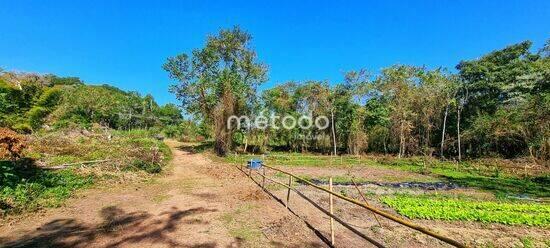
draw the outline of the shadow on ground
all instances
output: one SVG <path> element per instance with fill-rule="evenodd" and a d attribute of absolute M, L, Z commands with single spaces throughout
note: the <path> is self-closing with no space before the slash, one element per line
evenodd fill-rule
<path fill-rule="evenodd" d="M 191 154 L 194 154 L 203 152 L 208 149 L 213 148 L 214 144 L 213 142 L 201 142 L 203 143 L 193 144 L 184 144 L 176 148 L 180 150 Z"/>
<path fill-rule="evenodd" d="M 145 212 L 133 212 L 127 213 L 118 207 L 107 207 L 101 210 L 102 223 L 97 224 L 87 224 L 75 219 L 56 219 L 43 225 L 35 230 L 20 237 L 0 237 L 0 247 L 86 247 L 93 243 L 96 248 L 98 243 L 102 243 L 101 247 L 118 247 L 122 245 L 131 245 L 140 246 L 159 245 L 171 247 L 216 247 L 216 243 L 211 242 L 189 245 L 179 243 L 168 235 L 176 230 L 180 224 L 193 225 L 205 225 L 209 223 L 200 218 L 201 214 L 218 211 L 216 209 L 194 208 L 183 210 L 173 207 L 168 211 L 155 215 Z"/>

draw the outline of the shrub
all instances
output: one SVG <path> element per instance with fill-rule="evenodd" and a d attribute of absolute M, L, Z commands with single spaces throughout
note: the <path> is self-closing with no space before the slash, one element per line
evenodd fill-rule
<path fill-rule="evenodd" d="M 171 138 L 175 138 L 175 137 L 180 135 L 180 130 L 178 126 L 170 125 L 164 127 L 163 131 L 166 136 L 166 137 Z"/>
<path fill-rule="evenodd" d="M 145 171 L 148 173 L 159 173 L 161 172 L 161 168 L 159 164 L 153 163 L 148 163 L 148 162 L 141 160 L 137 159 L 132 162 L 131 167 L 136 169 Z"/>
<path fill-rule="evenodd" d="M 49 114 L 49 110 L 46 108 L 38 106 L 35 106 L 27 112 L 27 114 L 30 123 L 33 128 L 40 128 L 40 127 L 43 123 L 43 119 Z"/>
<path fill-rule="evenodd" d="M 8 186 L 14 183 L 17 179 L 17 178 L 14 173 L 14 164 L 10 161 L 1 161 L 0 159 L 0 184 L 3 188 L 4 187 Z"/>
<path fill-rule="evenodd" d="M 25 123 L 17 123 L 19 124 L 15 124 L 12 128 L 19 133 L 26 134 L 28 134 L 32 133 L 33 129 L 32 128 L 29 124 Z"/>
<path fill-rule="evenodd" d="M 7 157 L 14 160 L 20 158 L 23 151 L 26 147 L 23 137 L 16 132 L 12 130 L 5 128 L 0 128 L 0 158 Z"/>
<path fill-rule="evenodd" d="M 44 91 L 40 97 L 37 102 L 37 106 L 39 106 L 50 109 L 56 106 L 60 100 L 62 95 L 62 93 L 61 89 L 56 87 L 57 88 L 49 88 Z"/>
<path fill-rule="evenodd" d="M 33 211 L 45 207 L 57 207 L 76 190 L 93 184 L 93 176 L 82 176 L 77 174 L 71 170 L 55 171 L 46 171 L 35 168 L 23 168 L 23 166 L 19 166 L 11 170 L 13 176 L 5 186 L 0 191 L 0 213 L 19 213 L 23 211 Z"/>

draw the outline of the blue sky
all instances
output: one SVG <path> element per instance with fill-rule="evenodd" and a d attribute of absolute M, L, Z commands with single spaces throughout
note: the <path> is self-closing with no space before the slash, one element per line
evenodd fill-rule
<path fill-rule="evenodd" d="M 452 68 L 461 60 L 475 58 L 493 50 L 525 40 L 532 40 L 538 50 L 550 36 L 550 1 L 449 1 L 443 0 L 421 1 L 228 1 L 52 1 L 0 0 L 0 67 L 9 70 L 57 74 L 63 76 L 77 76 L 89 83 L 108 83 L 126 90 L 135 90 L 144 94 L 151 93 L 161 103 L 178 102 L 168 91 L 170 80 L 161 67 L 167 57 L 202 47 L 208 34 L 214 34 L 220 29 L 238 25 L 253 35 L 253 45 L 262 61 L 270 66 L 269 81 L 261 87 L 266 88 L 285 81 L 314 79 L 338 82 L 345 71 L 365 68 L 374 73 L 385 67 L 398 63 L 434 67 L 442 66 Z"/>

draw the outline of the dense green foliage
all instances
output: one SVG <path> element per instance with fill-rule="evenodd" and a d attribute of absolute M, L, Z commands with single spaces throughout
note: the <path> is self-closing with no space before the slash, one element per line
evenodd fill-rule
<path fill-rule="evenodd" d="M 42 75 L 21 73 L 1 72 L 0 77 L 0 126 L 11 128 L 23 133 L 28 133 L 39 130 L 45 125 L 52 127 L 67 127 L 75 124 L 84 127 L 89 127 L 94 123 L 98 123 L 104 126 L 115 129 L 126 129 L 161 127 L 172 125 L 179 125 L 183 119 L 179 108 L 173 104 L 159 106 L 151 95 L 141 96 L 135 92 L 126 92 L 108 85 L 86 85 L 77 78 L 70 77 L 62 78 L 51 75 Z"/>
<path fill-rule="evenodd" d="M 441 69 L 431 70 L 412 66 L 398 65 L 383 69 L 379 75 L 370 78 L 364 71 L 348 72 L 343 83 L 330 86 L 328 82 L 308 81 L 302 83 L 290 82 L 264 91 L 260 108 L 280 116 L 287 114 L 296 116 L 305 114 L 331 116 L 333 110 L 337 151 L 355 154 L 366 152 L 393 153 L 399 156 L 414 155 L 452 155 L 456 156 L 467 155 L 471 157 L 494 156 L 512 157 L 530 155 L 537 160 L 548 160 L 550 101 L 549 81 L 550 59 L 547 55 L 529 53 L 530 43 L 526 42 L 487 54 L 478 60 L 464 61 L 457 66 L 459 73 L 454 75 Z M 292 130 L 247 131 L 251 141 L 262 148 L 284 146 L 288 149 L 305 151 L 312 150 L 327 153 L 332 150 L 331 129 L 319 130 L 303 130 L 296 128 Z"/>
<path fill-rule="evenodd" d="M 171 78 L 179 82 L 171 88 L 188 112 L 210 126 L 215 138 L 215 150 L 220 155 L 225 155 L 232 146 L 232 134 L 234 130 L 227 127 L 226 122 L 230 116 L 244 114 L 253 100 L 258 85 L 266 80 L 266 67 L 256 60 L 256 54 L 251 48 L 250 42 L 252 37 L 247 33 L 236 27 L 231 29 L 221 30 L 218 35 L 208 37 L 204 48 L 193 50 L 190 56 L 184 53 L 168 59 L 163 67 L 169 74 Z"/>
<path fill-rule="evenodd" d="M 521 224 L 546 227 L 550 225 L 550 205 L 541 203 L 528 203 L 481 201 L 470 199 L 453 198 L 441 196 L 427 195 L 399 195 L 395 196 L 382 197 L 382 201 L 387 204 L 401 214 L 410 218 L 423 219 L 458 220 L 474 221 L 507 224 L 512 225 Z"/>
<path fill-rule="evenodd" d="M 335 83 L 324 81 L 287 82 L 265 90 L 258 96 L 254 95 L 256 86 L 264 80 L 266 70 L 262 64 L 255 62 L 256 54 L 249 46 L 251 36 L 237 28 L 230 30 L 223 30 L 216 36 L 208 37 L 205 48 L 193 51 L 192 57 L 184 54 L 169 59 L 164 66 L 170 76 L 180 82 L 172 89 L 188 112 L 198 117 L 207 132 L 229 149 L 239 147 L 243 151 L 264 152 L 270 150 L 312 151 L 324 153 L 340 153 L 359 154 L 368 152 L 396 154 L 400 157 L 417 155 L 446 157 L 458 159 L 493 156 L 509 158 L 527 156 L 540 165 L 550 160 L 550 71 L 549 42 L 538 52 L 534 52 L 529 41 L 524 42 L 491 52 L 477 59 L 461 61 L 456 67 L 458 73 L 452 73 L 443 68 L 432 69 L 405 65 L 396 65 L 383 69 L 377 74 L 372 75 L 363 70 L 346 72 L 343 82 Z M 248 127 L 237 130 L 227 130 L 223 128 L 230 115 L 271 116 L 326 116 L 331 119 L 329 128 L 318 130 L 314 128 L 302 129 L 297 126 L 293 129 Z"/>
<path fill-rule="evenodd" d="M 47 171 L 36 169 L 27 168 L 22 166 L 12 166 L 10 161 L 0 161 L 0 171 L 4 176 L 0 177 L 0 182 L 2 186 L 0 192 L 0 214 L 18 213 L 24 210 L 28 211 L 32 211 L 42 207 L 54 207 L 58 206 L 76 190 L 93 184 L 93 177 L 80 175 L 71 170 L 55 171 Z"/>
<path fill-rule="evenodd" d="M 59 205 L 77 189 L 90 185 L 97 179 L 108 178 L 116 178 L 121 171 L 131 171 L 151 173 L 159 173 L 170 157 L 169 147 L 155 137 L 172 127 L 183 126 L 183 118 L 178 107 L 172 104 L 159 106 L 150 95 L 142 96 L 134 92 L 128 92 L 106 85 L 86 85 L 77 78 L 62 78 L 51 75 L 42 75 L 23 73 L 0 72 L 0 127 L 6 127 L 28 135 L 20 139 L 28 148 L 18 152 L 17 161 L 12 161 L 14 156 L 5 156 L 5 151 L 0 151 L 0 206 L 1 212 L 8 214 L 34 210 L 45 207 L 54 207 Z M 101 165 L 101 170 L 92 173 L 75 168 L 57 171 L 44 170 L 36 165 L 49 166 L 62 165 L 95 160 L 104 160 L 109 162 Z M 9 145 L 10 132 L 2 132 L 2 146 Z M 192 122 L 187 122 L 192 127 L 197 126 Z M 4 160 L 13 157 L 10 161 Z"/>
<path fill-rule="evenodd" d="M 464 137 L 469 147 L 468 152 L 473 155 L 484 155 L 492 153 L 497 153 L 510 157 L 520 154 L 525 154 L 528 150 L 533 156 L 547 160 L 550 156 L 550 143 L 549 138 L 550 132 L 550 59 L 547 52 L 549 43 L 538 53 L 530 53 L 531 42 L 526 41 L 488 54 L 477 60 L 461 62 L 457 67 L 460 76 L 464 83 L 463 91 L 464 99 Z"/>

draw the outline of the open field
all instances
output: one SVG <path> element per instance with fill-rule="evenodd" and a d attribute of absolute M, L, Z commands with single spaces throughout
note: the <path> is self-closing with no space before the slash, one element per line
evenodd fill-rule
<path fill-rule="evenodd" d="M 235 155 L 225 158 L 226 162 L 236 165 L 245 163 L 252 158 L 264 159 L 266 163 L 294 174 L 322 186 L 328 187 L 328 179 L 332 178 L 335 185 L 334 191 L 357 199 L 361 198 L 353 183 L 357 184 L 361 192 L 368 200 L 369 204 L 399 215 L 474 247 L 545 247 L 550 245 L 550 214 L 548 172 L 542 170 L 525 174 L 520 170 L 508 170 L 497 165 L 485 166 L 475 162 L 467 162 L 459 164 L 434 160 L 423 161 L 419 158 L 403 159 L 382 158 L 338 157 L 278 153 L 271 155 Z M 382 218 L 382 228 L 367 210 L 358 208 L 352 204 L 336 200 L 336 213 L 368 235 L 393 246 L 405 246 L 412 243 L 422 246 L 430 247 L 443 245 L 439 241 Z M 326 237 L 330 237 L 327 227 L 328 218 L 294 194 L 291 209 L 307 220 L 319 226 Z M 303 193 L 325 207 L 328 207 L 328 194 L 313 189 L 298 181 L 293 184 Z M 356 244 L 362 244 L 359 238 L 341 226 L 337 230 L 337 239 Z M 287 189 L 279 185 L 269 184 L 265 187 L 276 196 L 284 201 Z M 289 177 L 279 172 L 268 172 L 268 176 L 281 182 L 287 182 Z M 261 181 L 260 177 L 256 175 L 254 180 Z"/>
<path fill-rule="evenodd" d="M 550 1 L 490 4 L 425 1 L 367 1 L 302 3 L 218 1 L 214 4 L 190 1 L 120 3 L 116 0 L 90 4 L 85 1 L 34 3 L 0 3 L 6 39 L 0 39 L 0 172 L 0 248 L 43 247 L 111 248 L 140 247 L 235 248 L 368 247 L 391 248 L 473 247 L 550 248 L 550 47 L 549 30 Z"/>
<path fill-rule="evenodd" d="M 195 247 L 326 247 L 310 229 L 302 221 L 266 195 L 234 167 L 221 163 L 214 163 L 204 155 L 192 152 L 192 144 L 184 144 L 173 141 L 167 141 L 173 156 L 164 173 L 154 175 L 147 182 L 133 181 L 110 187 L 98 187 L 79 191 L 61 207 L 48 209 L 19 218 L 0 222 L 0 247 Z"/>
<path fill-rule="evenodd" d="M 161 247 L 171 244 L 210 244 L 249 247 L 287 246 L 292 244 L 302 247 L 325 247 L 330 234 L 329 218 L 293 192 L 290 196 L 290 212 L 285 209 L 286 188 L 268 182 L 264 193 L 258 185 L 253 184 L 245 172 L 240 172 L 231 157 L 221 158 L 214 156 L 207 146 L 189 145 L 168 141 L 174 158 L 164 172 L 145 180 L 129 180 L 115 187 L 93 187 L 68 194 L 73 197 L 56 209 L 43 209 L 36 214 L 32 213 L 5 222 L 0 228 L 4 234 L 0 239 L 3 244 L 29 246 L 42 242 L 58 246 L 107 246 L 114 244 L 129 246 L 146 244 Z M 354 188 L 352 181 L 356 183 L 369 205 L 413 221 L 446 236 L 476 247 L 548 247 L 550 215 L 544 184 L 532 182 L 534 195 L 503 194 L 500 188 L 492 189 L 470 185 L 462 185 L 443 174 L 453 172 L 463 176 L 482 176 L 468 171 L 442 167 L 418 169 L 409 163 L 400 166 L 370 162 L 365 164 L 322 166 L 306 165 L 276 166 L 326 187 L 328 178 L 334 178 L 334 191 L 355 199 L 361 199 L 360 193 Z M 379 216 L 377 221 L 370 211 L 335 198 L 334 213 L 362 233 L 388 247 L 439 247 L 447 244 Z M 336 245 L 343 247 L 365 247 L 368 243 L 338 224 L 335 224 Z M 328 194 L 294 181 L 293 186 L 323 207 L 328 207 Z M 289 177 L 279 172 L 268 172 L 266 176 L 285 183 Z M 509 174 L 501 174 L 494 180 L 526 180 Z M 256 175 L 252 177 L 258 184 L 262 180 Z M 191 206 L 189 211 L 181 206 Z"/>
<path fill-rule="evenodd" d="M 332 176 L 335 182 L 350 182 L 350 178 L 355 178 L 356 182 L 443 182 L 455 184 L 459 186 L 476 188 L 492 193 L 497 197 L 531 197 L 535 198 L 540 197 L 545 198 L 550 197 L 550 169 L 542 166 L 532 166 L 528 164 L 502 165 L 506 160 L 489 163 L 476 161 L 457 163 L 442 161 L 436 159 L 419 157 L 402 159 L 395 158 L 388 156 L 370 156 L 366 157 L 350 156 L 333 157 L 329 156 L 304 155 L 293 153 L 277 153 L 265 156 L 261 155 L 233 155 L 226 158 L 226 162 L 241 164 L 253 158 L 262 159 L 269 165 L 279 166 L 287 170 L 311 179 L 326 181 L 328 176 Z"/>

